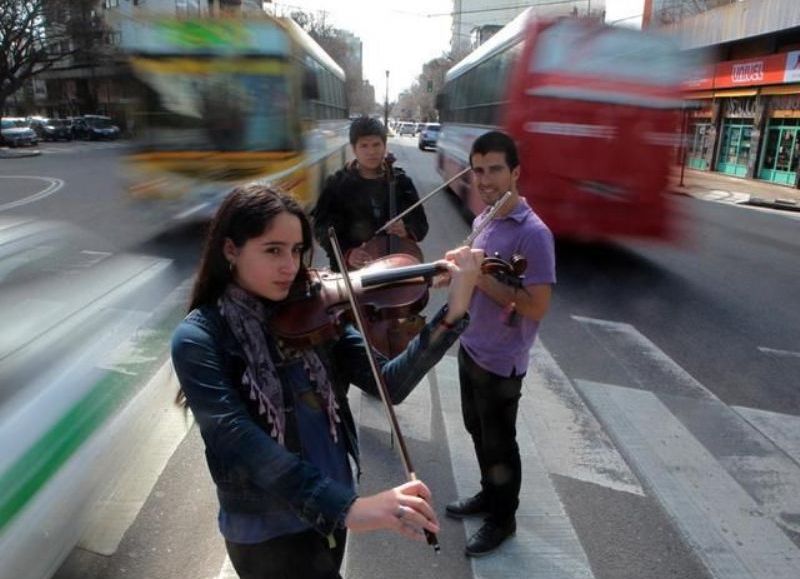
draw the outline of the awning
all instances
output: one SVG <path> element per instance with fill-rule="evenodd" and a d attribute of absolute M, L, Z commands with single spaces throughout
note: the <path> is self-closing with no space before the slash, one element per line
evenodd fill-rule
<path fill-rule="evenodd" d="M 785 85 L 769 86 L 761 88 L 761 95 L 781 95 L 800 94 L 800 84 L 793 84 L 791 85 Z"/>
<path fill-rule="evenodd" d="M 713 94 L 714 98 L 723 98 L 746 97 L 754 96 L 758 93 L 758 89 L 753 88 L 751 89 L 735 89 L 716 91 L 715 90 Z"/>
<path fill-rule="evenodd" d="M 683 94 L 684 98 L 689 99 L 697 100 L 702 99 L 711 99 L 714 95 L 713 91 L 699 91 L 695 92 L 688 92 Z"/>

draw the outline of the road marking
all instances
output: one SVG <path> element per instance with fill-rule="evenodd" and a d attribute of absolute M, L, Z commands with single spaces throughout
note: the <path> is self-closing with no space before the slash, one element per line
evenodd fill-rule
<path fill-rule="evenodd" d="M 800 358 L 800 352 L 768 348 L 766 347 L 758 347 L 758 350 L 765 354 L 780 357 Z"/>
<path fill-rule="evenodd" d="M 228 556 L 226 556 L 221 569 L 216 579 L 238 579 L 239 577 L 234 568 Z"/>
<path fill-rule="evenodd" d="M 403 403 L 394 407 L 400 429 L 405 439 L 414 439 L 425 442 L 432 442 L 431 421 L 432 394 L 430 388 L 422 387 L 416 387 Z M 349 399 L 359 398 L 359 428 L 369 428 L 385 432 L 391 432 L 386 412 L 380 398 L 369 395 L 360 390 L 354 389 L 355 393 Z"/>
<path fill-rule="evenodd" d="M 781 527 L 800 533 L 800 467 L 773 441 L 747 421 L 741 415 L 719 400 L 698 400 L 689 398 L 661 395 L 660 400 L 698 441 L 757 503 L 762 514 L 771 518 Z"/>
<path fill-rule="evenodd" d="M 518 442 L 523 460 L 523 482 L 517 514 L 517 533 L 496 553 L 489 557 L 471 560 L 474 578 L 518 577 L 521 572 L 532 578 L 565 579 L 589 579 L 594 577 L 585 553 L 543 464 L 527 420 L 520 420 L 518 424 Z M 479 473 L 471 439 L 465 432 L 460 410 L 457 362 L 453 356 L 445 356 L 437 365 L 435 370 L 450 452 L 451 463 L 458 495 L 462 497 L 474 494 L 479 488 Z M 478 530 L 481 520 L 464 519 L 467 537 Z"/>
<path fill-rule="evenodd" d="M 736 192 L 721 190 L 712 190 L 700 196 L 702 199 L 708 201 L 720 202 L 734 204 L 739 204 L 748 202 L 751 196 L 746 193 Z"/>
<path fill-rule="evenodd" d="M 601 420 L 609 429 L 612 437 L 644 483 L 655 495 L 713 575 L 721 579 L 796 579 L 800 561 L 800 551 L 761 508 L 718 463 L 715 459 L 675 417 L 653 393 L 630 388 L 578 380 L 576 386 Z"/>
<path fill-rule="evenodd" d="M 189 431 L 193 422 L 190 415 L 174 404 L 175 393 L 178 389 L 171 363 L 167 361 L 124 411 L 134 417 L 132 426 L 125 430 L 125 438 L 134 452 L 124 457 L 117 483 L 105 493 L 91 509 L 87 529 L 77 546 L 108 557 L 116 551 L 126 531 L 135 520 L 172 455 Z"/>
<path fill-rule="evenodd" d="M 173 220 L 181 220 L 186 218 L 195 213 L 201 211 L 211 204 L 207 202 L 204 202 L 177 214 L 172 217 Z"/>
<path fill-rule="evenodd" d="M 742 407 L 733 407 L 733 410 L 739 414 L 800 466 L 800 416 L 776 413 L 757 409 Z"/>
<path fill-rule="evenodd" d="M 599 485 L 616 490 L 644 496 L 644 492 L 639 482 L 615 447 L 602 427 L 575 390 L 571 382 L 539 339 L 533 349 L 528 373 L 524 380 L 525 391 L 520 403 L 520 417 L 530 417 L 528 424 L 532 430 L 540 453 L 549 472 Z"/>
<path fill-rule="evenodd" d="M 50 184 L 46 188 L 38 192 L 27 197 L 0 205 L 0 212 L 15 208 L 35 202 L 45 198 L 55 193 L 62 188 L 65 184 L 63 180 L 55 178 L 34 176 L 14 176 L 2 175 L 0 178 L 9 179 L 31 179 L 44 181 Z"/>
<path fill-rule="evenodd" d="M 658 393 L 678 395 L 701 399 L 718 399 L 715 395 L 687 372 L 634 327 L 629 324 L 573 315 L 572 318 L 582 324 L 596 340 L 599 346 L 608 351 L 610 356 L 623 366 L 633 381 L 642 389 Z"/>

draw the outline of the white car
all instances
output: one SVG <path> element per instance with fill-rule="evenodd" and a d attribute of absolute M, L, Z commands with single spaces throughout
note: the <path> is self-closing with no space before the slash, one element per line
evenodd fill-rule
<path fill-rule="evenodd" d="M 2 143 L 11 147 L 16 147 L 28 145 L 32 146 L 37 144 L 39 139 L 34 130 L 28 124 L 25 119 L 19 118 L 2 118 L 0 121 L 0 135 Z"/>
<path fill-rule="evenodd" d="M 439 133 L 441 128 L 439 123 L 426 123 L 423 127 L 419 134 L 418 141 L 418 146 L 420 150 L 424 150 L 429 147 L 435 148 L 438 140 Z"/>

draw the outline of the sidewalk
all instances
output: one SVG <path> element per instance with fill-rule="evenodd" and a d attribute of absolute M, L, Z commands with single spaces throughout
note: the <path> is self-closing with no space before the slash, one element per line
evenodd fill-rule
<path fill-rule="evenodd" d="M 680 169 L 673 174 L 672 192 L 699 198 L 707 198 L 711 195 L 724 195 L 729 198 L 736 199 L 737 203 L 787 210 L 800 211 L 800 190 L 759 180 L 738 178 L 714 172 L 685 169 L 683 181 L 683 186 L 680 186 Z"/>

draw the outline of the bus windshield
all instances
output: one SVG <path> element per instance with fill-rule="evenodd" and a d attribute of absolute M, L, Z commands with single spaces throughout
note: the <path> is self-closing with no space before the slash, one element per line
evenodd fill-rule
<path fill-rule="evenodd" d="M 167 151 L 261 152 L 297 150 L 300 140 L 293 128 L 285 61 L 275 58 L 208 58 L 187 57 L 183 58 L 136 58 L 133 65 L 146 87 L 147 110 L 135 120 L 142 150 Z"/>

